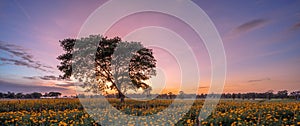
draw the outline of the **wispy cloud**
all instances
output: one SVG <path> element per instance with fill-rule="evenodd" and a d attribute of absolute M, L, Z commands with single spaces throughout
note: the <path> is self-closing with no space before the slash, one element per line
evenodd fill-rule
<path fill-rule="evenodd" d="M 300 29 L 300 22 L 298 22 L 294 24 L 290 29 L 291 30 L 295 30 Z"/>
<path fill-rule="evenodd" d="M 56 76 L 52 75 L 48 75 L 44 76 L 36 76 L 28 77 L 26 76 L 22 78 L 32 80 L 39 80 L 37 79 L 48 81 L 48 80 L 63 81 L 63 79 L 60 78 Z M 65 80 L 66 81 L 71 81 L 69 80 Z"/>
<path fill-rule="evenodd" d="M 235 29 L 235 32 L 241 33 L 244 32 L 248 32 L 257 28 L 264 26 L 268 21 L 269 20 L 263 19 L 257 19 L 250 21 L 243 24 L 239 26 Z"/>
<path fill-rule="evenodd" d="M 69 90 L 71 90 L 63 87 L 46 86 L 36 85 L 29 85 L 19 84 L 15 83 L 7 82 L 0 80 L 0 92 L 9 92 L 7 91 L 16 92 L 43 92 L 56 91 L 60 91 L 64 92 Z"/>
<path fill-rule="evenodd" d="M 75 84 L 71 82 L 66 82 L 68 83 L 56 84 L 56 86 L 64 87 L 68 87 L 75 86 Z"/>
<path fill-rule="evenodd" d="M 40 77 L 40 79 L 45 80 L 59 80 L 61 79 L 55 76 L 51 75 L 52 76 L 46 76 Z"/>
<path fill-rule="evenodd" d="M 55 69 L 54 68 L 50 66 L 43 64 L 36 60 L 35 60 L 33 55 L 27 52 L 28 51 L 20 46 L 15 45 L 6 43 L 7 42 L 0 41 L 0 51 L 6 52 L 10 58 L 4 57 L 0 57 L 0 61 L 2 62 L 2 65 L 9 64 L 19 66 L 24 66 L 30 68 L 32 68 L 47 72 L 52 72 L 51 70 Z"/>
<path fill-rule="evenodd" d="M 198 87 L 198 89 L 206 89 L 210 87 L 208 86 L 202 86 Z"/>
<path fill-rule="evenodd" d="M 262 27 L 268 24 L 269 20 L 265 19 L 255 19 L 250 21 L 249 21 L 242 24 L 233 29 L 228 35 L 226 35 L 225 39 L 230 40 L 234 38 L 236 38 L 243 34 L 248 33 L 246 32 L 250 32 L 254 30 Z"/>
<path fill-rule="evenodd" d="M 22 77 L 25 79 L 34 80 L 38 78 L 32 77 Z"/>
<path fill-rule="evenodd" d="M 272 79 L 269 78 L 265 78 L 261 79 L 251 80 L 247 81 L 250 83 L 257 82 L 268 81 Z"/>
<path fill-rule="evenodd" d="M 40 76 L 26 77 L 26 76 L 22 78 L 32 80 L 42 81 L 45 81 L 51 83 L 52 83 L 56 86 L 63 87 L 68 87 L 75 86 L 73 81 L 69 79 L 62 79 L 56 76 L 52 75 L 48 75 L 44 76 Z"/>

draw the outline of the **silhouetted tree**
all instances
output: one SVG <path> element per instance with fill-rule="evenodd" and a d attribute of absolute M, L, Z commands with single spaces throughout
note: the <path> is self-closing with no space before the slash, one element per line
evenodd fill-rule
<path fill-rule="evenodd" d="M 30 94 L 31 96 L 31 98 L 38 99 L 42 96 L 42 94 L 37 92 L 32 93 Z"/>
<path fill-rule="evenodd" d="M 61 61 L 61 65 L 57 68 L 64 73 L 63 74 L 62 78 L 66 79 L 72 76 L 79 81 L 83 83 L 82 87 L 91 92 L 98 93 L 107 89 L 114 90 L 118 92 L 118 97 L 123 103 L 125 97 L 124 93 L 129 89 L 137 90 L 138 88 L 146 89 L 150 87 L 144 81 L 151 78 L 151 76 L 156 75 L 155 69 L 156 65 L 156 60 L 154 59 L 152 50 L 144 47 L 141 43 L 135 42 L 121 42 L 121 39 L 117 37 L 112 39 L 105 38 L 101 36 L 97 35 L 92 35 L 88 37 L 75 40 L 77 39 L 67 39 L 60 41 L 60 46 L 64 49 L 65 53 L 57 57 Z M 75 63 L 76 68 L 72 68 L 72 63 Z M 95 52 L 89 52 L 94 49 L 97 51 Z M 71 58 L 75 54 L 77 54 L 76 57 Z M 89 65 L 93 65 L 92 69 Z M 92 58 L 94 54 L 95 59 Z M 74 46 L 76 41 L 76 47 Z M 94 44 L 98 42 L 98 45 Z M 87 53 L 80 53 L 85 52 Z"/>
<path fill-rule="evenodd" d="M 234 92 L 232 95 L 232 99 L 235 100 L 236 96 L 236 94 Z"/>
<path fill-rule="evenodd" d="M 172 92 L 168 92 L 168 95 L 171 100 L 173 96 L 173 93 Z"/>
<path fill-rule="evenodd" d="M 242 97 L 240 92 L 239 94 L 238 92 L 237 97 L 239 99 Z"/>
<path fill-rule="evenodd" d="M 32 97 L 32 95 L 30 94 L 26 94 L 23 96 L 27 99 L 33 98 Z"/>
<path fill-rule="evenodd" d="M 197 98 L 206 98 L 207 94 L 200 93 L 202 94 L 198 95 L 197 94 Z"/>
<path fill-rule="evenodd" d="M 42 96 L 45 97 L 49 97 L 48 93 L 47 92 Z"/>
<path fill-rule="evenodd" d="M 9 92 L 8 91 L 6 98 L 10 98 L 11 99 L 15 98 L 15 93 Z"/>
<path fill-rule="evenodd" d="M 23 93 L 17 93 L 16 96 L 16 98 L 24 98 L 25 97 Z"/>
<path fill-rule="evenodd" d="M 245 98 L 245 94 L 242 94 L 242 100 L 246 99 Z"/>
<path fill-rule="evenodd" d="M 288 91 L 286 90 L 282 90 L 284 91 L 278 91 L 278 94 L 277 92 L 278 97 L 280 97 L 282 99 L 287 98 L 288 94 Z"/>
<path fill-rule="evenodd" d="M 251 96 L 252 100 L 255 100 L 256 96 L 256 93 L 250 93 L 249 95 Z"/>
<path fill-rule="evenodd" d="M 184 92 L 182 91 L 180 91 L 178 95 L 179 98 L 184 99 Z"/>
<path fill-rule="evenodd" d="M 300 92 L 300 91 L 293 91 L 292 93 L 291 91 L 291 96 L 295 98 L 297 100 L 299 100 Z"/>
<path fill-rule="evenodd" d="M 60 92 L 49 92 L 48 95 L 50 97 L 56 97 L 57 98 L 62 95 Z"/>
<path fill-rule="evenodd" d="M 270 90 L 265 93 L 266 94 L 266 98 L 269 100 L 271 100 L 271 99 L 273 96 L 273 90 Z"/>

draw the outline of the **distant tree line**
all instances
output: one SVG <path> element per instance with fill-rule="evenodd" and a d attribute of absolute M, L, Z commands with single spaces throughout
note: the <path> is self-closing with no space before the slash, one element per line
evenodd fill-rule
<path fill-rule="evenodd" d="M 257 98 L 262 99 L 266 99 L 271 100 L 272 98 L 279 99 L 288 99 L 286 98 L 293 99 L 299 99 L 300 93 L 300 91 L 294 91 L 290 93 L 286 90 L 278 91 L 277 93 L 273 93 L 275 92 L 271 90 L 263 93 L 248 92 L 250 93 L 225 93 L 221 94 L 221 98 L 234 99 L 232 100 L 239 99 L 245 100 L 243 99 L 251 100 L 255 100 Z M 207 96 L 213 97 L 215 95 L 211 94 Z"/>
<path fill-rule="evenodd" d="M 277 93 L 272 93 L 275 91 L 270 90 L 264 93 L 257 93 L 253 92 L 245 93 L 233 93 L 213 94 L 187 94 L 182 91 L 181 91 L 177 94 L 172 93 L 172 92 L 161 94 L 151 94 L 149 98 L 153 98 L 153 96 L 156 96 L 157 99 L 173 99 L 177 98 L 182 99 L 196 98 L 198 99 L 211 98 L 215 98 L 219 97 L 225 99 L 233 99 L 233 100 L 237 99 L 246 100 L 265 99 L 271 100 L 272 98 L 275 99 L 295 99 L 299 100 L 300 96 L 300 91 L 294 91 L 289 93 L 287 90 L 278 91 Z M 91 95 L 87 96 L 83 94 L 80 94 L 76 97 L 83 98 L 88 98 L 86 97 L 93 98 L 100 98 L 100 95 Z M 130 96 L 133 98 L 146 98 L 144 97 L 143 97 L 138 94 L 128 94 L 125 96 Z M 106 94 L 105 97 L 108 98 L 117 98 L 117 95 L 119 94 Z"/>
<path fill-rule="evenodd" d="M 300 98 L 300 91 L 297 91 L 289 92 L 286 90 L 279 91 L 275 94 L 273 90 L 270 90 L 264 93 L 257 93 L 253 92 L 247 93 L 233 93 L 213 94 L 186 94 L 182 91 L 180 91 L 177 95 L 171 92 L 163 94 L 160 94 L 156 95 L 156 98 L 161 99 L 173 99 L 177 98 L 177 97 L 182 99 L 191 98 L 203 99 L 204 98 L 214 98 L 219 97 L 225 99 L 231 99 L 235 100 L 236 99 L 249 100 L 262 99 L 266 99 L 271 100 L 272 98 L 277 99 L 294 99 L 299 100 Z M 2 98 L 15 99 L 37 99 L 45 97 L 46 98 L 48 97 L 53 98 L 57 98 L 62 95 L 60 92 L 53 92 L 45 93 L 43 96 L 41 93 L 35 92 L 27 94 L 19 93 L 15 93 L 11 92 L 3 93 L 0 92 L 0 99 Z M 76 98 L 80 97 L 78 98 L 92 97 L 96 98 L 100 96 L 96 95 L 90 96 L 85 96 L 84 94 L 80 94 L 74 97 Z M 106 94 L 105 97 L 108 98 L 117 98 L 118 96 L 117 95 L 119 94 Z"/>
<path fill-rule="evenodd" d="M 300 92 L 300 91 L 294 91 L 289 93 L 287 90 L 283 90 L 279 91 L 276 93 L 275 94 L 273 90 L 269 90 L 269 91 L 262 93 L 251 92 L 247 93 L 232 93 L 214 94 L 201 94 L 196 96 L 196 98 L 204 98 L 209 97 L 214 98 L 212 97 L 220 96 L 222 98 L 227 99 L 231 99 L 236 100 L 234 99 L 239 99 L 246 100 L 244 99 L 251 100 L 255 100 L 257 98 L 262 99 L 266 99 L 271 100 L 272 98 L 279 99 L 285 99 L 289 98 L 290 99 L 294 99 L 299 100 Z"/>
<path fill-rule="evenodd" d="M 254 92 L 246 93 L 232 93 L 214 94 L 186 94 L 182 91 L 179 92 L 178 95 L 174 94 L 171 92 L 164 94 L 160 94 L 156 97 L 162 99 L 173 99 L 177 97 L 182 99 L 187 98 L 192 98 L 196 97 L 197 99 L 210 98 L 214 98 L 219 97 L 225 99 L 231 99 L 236 100 L 234 99 L 250 100 L 254 100 L 257 98 L 262 99 L 266 99 L 271 100 L 272 98 L 279 99 L 287 99 L 287 98 L 291 99 L 295 99 L 299 100 L 300 96 L 300 91 L 294 91 L 289 93 L 287 90 L 278 91 L 277 93 L 273 93 L 275 92 L 272 90 L 270 90 L 264 93 L 258 93 Z"/>
<path fill-rule="evenodd" d="M 46 93 L 43 95 L 42 93 L 36 92 L 24 94 L 22 93 L 18 93 L 10 92 L 4 93 L 0 92 L 0 99 L 6 98 L 7 99 L 38 99 L 43 97 L 47 97 L 56 98 L 62 95 L 60 92 L 52 92 Z"/>

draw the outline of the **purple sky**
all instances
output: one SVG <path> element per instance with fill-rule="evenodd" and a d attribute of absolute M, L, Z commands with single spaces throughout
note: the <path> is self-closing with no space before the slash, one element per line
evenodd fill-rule
<path fill-rule="evenodd" d="M 227 58 L 227 76 L 224 92 L 264 92 L 272 89 L 276 91 L 286 89 L 290 91 L 299 90 L 300 60 L 300 1 L 277 1 L 195 1 L 195 3 L 205 11 L 214 23 L 222 38 Z M 57 0 L 45 2 L 46 1 L 30 0 L 25 1 L 17 0 L 1 0 L 0 5 L 0 90 L 4 92 L 9 91 L 25 92 L 57 90 L 69 94 L 73 94 L 74 87 L 70 84 L 57 78 L 61 73 L 55 68 L 60 62 L 55 58 L 63 52 L 58 41 L 70 37 L 75 39 L 82 25 L 91 13 L 107 1 L 92 0 L 88 2 L 76 0 L 70 0 L 63 1 Z M 210 64 L 209 57 L 203 42 L 196 37 L 191 29 L 182 22 L 171 16 L 157 13 L 149 13 L 137 13 L 120 20 L 107 35 L 110 36 L 124 36 L 129 32 L 141 26 L 149 25 L 154 26 L 164 26 L 173 31 L 180 32 L 183 38 L 187 38 L 196 56 L 201 74 L 201 81 L 196 83 L 201 83 L 200 92 L 204 92 L 209 88 L 210 82 Z M 165 75 L 158 77 L 165 77 L 166 85 L 169 92 L 178 89 L 178 83 L 176 79 L 180 71 L 177 68 L 176 61 L 172 56 L 161 49 L 155 49 L 159 64 Z M 126 40 L 137 39 L 140 34 L 136 33 L 137 34 L 129 36 Z M 193 13 L 188 11 L 183 8 L 177 8 L 182 10 L 183 13 Z M 188 86 L 183 86 L 182 90 L 189 90 Z M 163 87 L 157 85 L 157 92 Z"/>

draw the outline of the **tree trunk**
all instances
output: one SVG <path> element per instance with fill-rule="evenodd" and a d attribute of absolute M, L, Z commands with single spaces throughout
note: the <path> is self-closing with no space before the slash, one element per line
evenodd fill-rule
<path fill-rule="evenodd" d="M 124 103 L 125 101 L 125 95 L 121 92 L 120 88 L 119 90 L 117 85 L 116 87 L 116 83 L 111 80 L 110 80 L 113 85 L 116 89 L 118 93 L 117 99 L 118 98 L 119 98 L 121 103 Z M 119 85 L 119 87 L 120 87 L 120 86 Z"/>
<path fill-rule="evenodd" d="M 120 102 L 123 103 L 125 102 L 125 95 L 121 92 L 119 90 L 118 94 L 118 98 L 120 98 Z"/>

